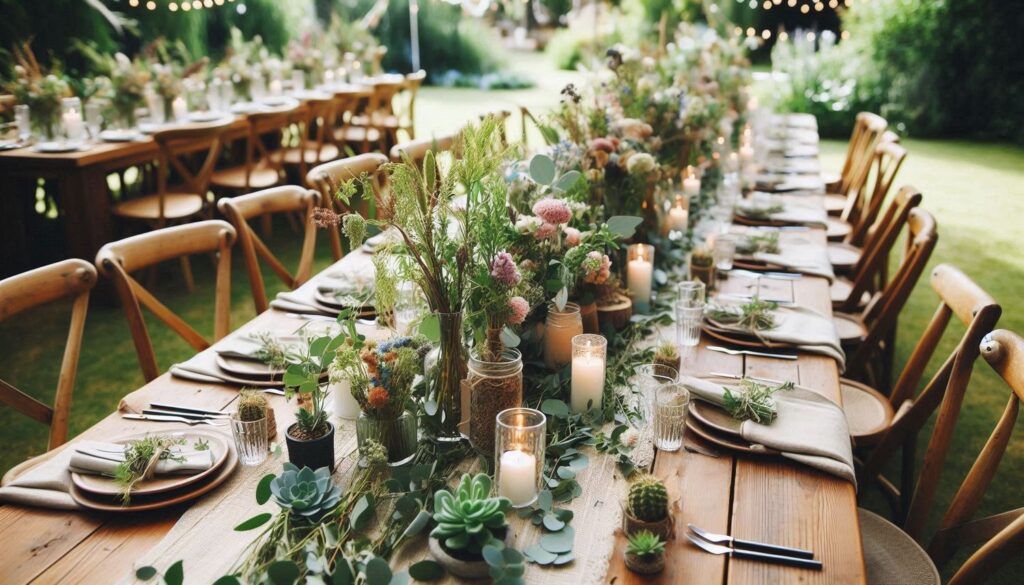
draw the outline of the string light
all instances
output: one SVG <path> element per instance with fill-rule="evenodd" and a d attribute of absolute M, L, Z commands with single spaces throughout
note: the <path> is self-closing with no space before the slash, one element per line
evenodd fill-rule
<path fill-rule="evenodd" d="M 154 11 L 164 7 L 170 12 L 198 10 L 207 9 L 235 2 L 235 0 L 127 0 L 128 7 L 137 8 L 143 7 L 150 11 Z M 242 15 L 245 11 L 244 4 L 238 4 L 238 12 Z M 831 0 L 838 3 L 841 0 Z"/>

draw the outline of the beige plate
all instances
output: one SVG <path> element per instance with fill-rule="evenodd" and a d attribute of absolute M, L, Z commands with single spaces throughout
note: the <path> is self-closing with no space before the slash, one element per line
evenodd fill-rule
<path fill-rule="evenodd" d="M 772 342 L 770 346 L 761 341 L 755 336 L 739 332 L 727 331 L 715 328 L 705 323 L 702 327 L 702 331 L 711 337 L 719 341 L 747 348 L 764 349 L 795 349 L 798 347 L 788 343 L 776 342 Z"/>
<path fill-rule="evenodd" d="M 234 375 L 249 378 L 261 379 L 265 380 L 270 379 L 276 379 L 280 382 L 280 378 L 286 371 L 282 370 L 271 369 L 269 365 L 255 360 L 252 360 L 218 354 L 216 357 L 217 366 L 224 371 Z"/>
<path fill-rule="evenodd" d="M 179 489 L 206 479 L 217 473 L 219 468 L 227 460 L 230 448 L 224 435 L 212 431 L 189 430 L 180 432 L 168 433 L 164 435 L 186 438 L 185 446 L 190 447 L 200 438 L 209 442 L 214 455 L 214 463 L 209 469 L 197 474 L 185 476 L 164 476 L 141 482 L 133 489 L 132 497 L 147 496 Z M 121 489 L 111 477 L 71 472 L 73 485 L 92 496 L 107 497 L 117 497 Z M 110 442 L 124 444 L 129 441 L 143 438 L 154 433 L 141 433 Z"/>
<path fill-rule="evenodd" d="M 688 430 L 711 444 L 730 450 L 749 454 L 760 455 L 778 455 L 777 451 L 765 448 L 762 446 L 754 447 L 748 443 L 744 442 L 737 437 L 720 435 L 707 429 L 691 416 L 687 418 L 686 426 Z"/>
<path fill-rule="evenodd" d="M 238 462 L 237 456 L 233 448 L 229 445 L 226 452 L 226 459 L 217 469 L 216 473 L 210 476 L 204 481 L 169 492 L 147 496 L 133 497 L 131 502 L 127 505 L 121 505 L 119 499 L 94 495 L 83 491 L 73 484 L 70 492 L 73 499 L 83 507 L 96 510 L 111 512 L 134 512 L 164 508 L 195 499 L 211 491 L 227 480 L 236 467 Z"/>

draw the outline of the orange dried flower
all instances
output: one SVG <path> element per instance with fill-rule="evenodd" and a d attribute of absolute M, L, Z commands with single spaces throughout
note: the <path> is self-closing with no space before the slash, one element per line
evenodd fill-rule
<path fill-rule="evenodd" d="M 390 398 L 389 393 L 383 387 L 377 386 L 369 391 L 367 398 L 369 404 L 372 408 L 379 409 L 387 406 Z"/>

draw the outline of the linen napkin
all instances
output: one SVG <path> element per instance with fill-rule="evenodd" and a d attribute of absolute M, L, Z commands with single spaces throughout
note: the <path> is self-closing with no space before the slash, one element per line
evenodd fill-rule
<path fill-rule="evenodd" d="M 778 253 L 756 252 L 748 257 L 758 261 L 780 266 L 790 271 L 825 278 L 831 283 L 835 281 L 835 274 L 829 258 L 827 248 L 816 245 L 806 240 L 789 239 L 780 241 Z"/>
<path fill-rule="evenodd" d="M 111 475 L 119 462 L 118 456 L 123 458 L 123 447 L 115 444 L 91 441 L 79 441 L 65 446 L 5 486 L 0 487 L 0 502 L 46 508 L 66 510 L 78 510 L 82 508 L 70 495 L 72 485 L 70 471 Z M 160 461 L 157 465 L 157 474 L 195 474 L 210 468 L 214 463 L 212 451 L 181 450 L 181 454 L 186 458 L 186 462 Z"/>
<path fill-rule="evenodd" d="M 744 440 L 780 451 L 784 457 L 847 480 L 856 485 L 856 481 L 850 436 L 845 416 L 840 407 L 828 399 L 810 390 L 798 387 L 788 391 L 779 391 L 774 394 L 777 416 L 771 424 L 765 425 L 749 420 L 741 422 L 740 435 Z M 684 375 L 679 379 L 697 398 L 718 406 L 724 405 L 724 386 L 711 381 Z"/>
<path fill-rule="evenodd" d="M 281 381 L 268 378 L 242 378 L 222 370 L 217 364 L 217 351 L 206 350 L 197 354 L 185 362 L 172 365 L 169 371 L 172 376 L 193 381 L 208 383 L 226 384 L 256 387 L 280 387 Z"/>
<path fill-rule="evenodd" d="M 838 334 L 832 319 L 808 308 L 797 306 L 780 306 L 772 313 L 775 319 L 775 327 L 771 329 L 757 330 L 756 335 L 769 343 L 780 343 L 796 345 L 799 350 L 829 356 L 836 360 L 841 372 L 845 370 L 845 354 L 841 346 Z M 721 322 L 707 317 L 707 323 L 720 330 L 739 332 L 750 334 L 749 330 L 735 324 Z M 716 299 L 714 303 L 721 306 L 737 306 L 743 303 L 731 299 Z"/>
<path fill-rule="evenodd" d="M 827 226 L 827 214 L 823 206 L 815 205 L 816 201 L 802 201 L 798 199 L 788 198 L 781 200 L 777 198 L 770 198 L 771 203 L 757 202 L 749 199 L 738 202 L 735 210 L 740 216 L 750 217 L 753 211 L 756 216 L 756 210 L 762 209 L 767 205 L 782 204 L 782 210 L 771 214 L 767 217 L 771 221 L 780 223 L 823 227 Z"/>

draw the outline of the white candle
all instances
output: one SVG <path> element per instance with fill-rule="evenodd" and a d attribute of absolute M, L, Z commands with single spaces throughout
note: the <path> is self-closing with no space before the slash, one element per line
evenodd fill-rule
<path fill-rule="evenodd" d="M 748 145 L 743 145 L 739 150 L 740 157 L 741 163 L 745 164 L 751 162 L 753 159 L 754 151 L 753 153 L 753 148 Z"/>
<path fill-rule="evenodd" d="M 299 70 L 292 71 L 292 88 L 294 92 L 298 92 L 305 89 L 305 76 L 303 71 Z"/>
<path fill-rule="evenodd" d="M 335 73 L 331 70 L 327 70 L 324 74 L 324 80 L 325 84 L 332 84 L 335 79 Z"/>
<path fill-rule="evenodd" d="M 178 96 L 172 102 L 172 114 L 176 121 L 181 121 L 187 118 L 188 112 L 187 105 L 184 98 Z"/>
<path fill-rule="evenodd" d="M 589 408 L 601 408 L 603 392 L 605 381 L 605 360 L 599 356 L 574 356 L 572 361 L 571 380 L 571 408 L 574 413 L 580 413 L 588 410 L 588 403 L 590 404 Z"/>
<path fill-rule="evenodd" d="M 500 459 L 500 466 L 498 495 L 509 498 L 514 506 L 523 506 L 529 503 L 537 497 L 537 468 L 535 455 L 519 450 L 511 450 L 503 453 Z"/>
<path fill-rule="evenodd" d="M 699 196 L 701 185 L 701 180 L 697 178 L 693 168 L 692 167 L 688 167 L 686 175 L 682 183 L 684 193 L 688 196 Z"/>
<path fill-rule="evenodd" d="M 669 225 L 671 230 L 680 231 L 686 231 L 688 227 L 688 211 L 680 206 L 673 206 L 670 210 L 668 215 Z"/>
<path fill-rule="evenodd" d="M 63 114 L 63 122 L 67 138 L 71 141 L 78 141 L 83 137 L 84 131 L 83 121 L 80 113 L 76 110 L 70 110 Z"/>
<path fill-rule="evenodd" d="M 649 304 L 651 295 L 652 286 L 653 266 L 651 262 L 642 258 L 637 258 L 628 262 L 627 271 L 627 284 L 635 303 Z"/>
<path fill-rule="evenodd" d="M 329 390 L 332 394 L 334 402 L 334 414 L 341 419 L 354 420 L 358 418 L 361 411 L 360 405 L 352 395 L 351 388 L 351 384 L 349 380 L 340 380 L 339 382 L 330 384 Z"/>
<path fill-rule="evenodd" d="M 280 96 L 282 93 L 282 83 L 279 79 L 275 79 L 270 82 L 269 88 L 269 92 L 271 96 Z"/>

